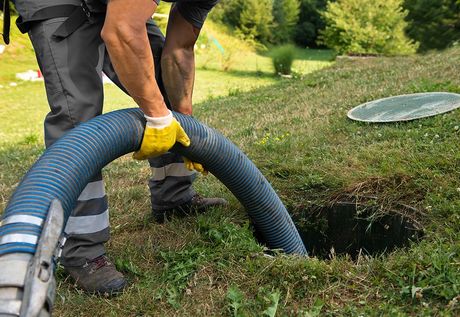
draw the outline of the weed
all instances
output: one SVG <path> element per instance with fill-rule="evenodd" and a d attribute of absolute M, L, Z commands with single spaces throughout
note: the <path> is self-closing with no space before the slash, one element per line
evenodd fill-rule
<path fill-rule="evenodd" d="M 264 309 L 263 315 L 266 316 L 271 317 L 275 317 L 277 312 L 280 299 L 280 293 L 277 291 L 275 291 L 271 293 L 270 292 L 269 297 L 265 297 L 266 301 L 270 302 L 269 303 L 269 305 L 265 311 Z"/>
<path fill-rule="evenodd" d="M 229 305 L 230 311 L 234 317 L 240 316 L 240 314 L 239 310 L 243 305 L 244 296 L 242 292 L 236 287 L 235 286 L 231 286 L 228 290 L 226 296 L 229 302 Z"/>
<path fill-rule="evenodd" d="M 228 95 L 229 96 L 236 96 L 242 93 L 242 91 L 238 88 L 231 88 L 230 90 L 229 88 Z"/>
<path fill-rule="evenodd" d="M 116 269 L 122 272 L 129 273 L 138 276 L 142 276 L 142 273 L 138 267 L 134 264 L 132 260 L 128 259 L 117 258 L 115 261 Z"/>

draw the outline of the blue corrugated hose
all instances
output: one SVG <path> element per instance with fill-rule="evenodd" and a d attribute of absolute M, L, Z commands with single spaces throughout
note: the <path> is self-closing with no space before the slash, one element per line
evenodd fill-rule
<path fill-rule="evenodd" d="M 0 255 L 19 252 L 35 253 L 36 246 L 42 227 L 42 222 L 46 217 L 51 201 L 56 198 L 62 202 L 66 222 L 79 195 L 89 180 L 102 168 L 113 160 L 127 153 L 132 152 L 139 148 L 143 133 L 145 123 L 142 113 L 139 109 L 126 109 L 99 116 L 73 129 L 60 139 L 43 154 L 25 176 L 12 196 L 2 216 L 2 224 L 0 228 Z M 306 250 L 294 224 L 284 206 L 271 186 L 252 162 L 232 143 L 216 131 L 200 123 L 192 117 L 174 113 L 191 140 L 191 146 L 187 148 L 180 145 L 175 146 L 172 151 L 201 163 L 222 182 L 226 185 L 245 207 L 256 229 L 270 248 L 282 250 L 287 253 L 306 254 Z"/>

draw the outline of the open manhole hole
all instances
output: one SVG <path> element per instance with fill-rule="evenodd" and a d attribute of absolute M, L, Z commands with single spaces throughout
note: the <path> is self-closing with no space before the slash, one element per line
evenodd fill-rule
<path fill-rule="evenodd" d="M 374 255 L 389 252 L 395 249 L 408 246 L 411 241 L 419 241 L 423 235 L 423 231 L 417 222 L 405 215 L 408 209 L 415 211 L 411 206 L 401 205 L 401 210 L 383 210 L 378 206 L 368 206 L 360 203 L 350 202 L 337 202 L 329 206 L 314 206 L 310 208 L 296 211 L 292 216 L 293 220 L 310 255 L 322 258 L 329 258 L 335 255 L 347 254 L 354 258 L 360 255 Z"/>

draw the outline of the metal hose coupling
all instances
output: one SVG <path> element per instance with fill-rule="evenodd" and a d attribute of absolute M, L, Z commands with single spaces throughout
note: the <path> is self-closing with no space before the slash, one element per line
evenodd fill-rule
<path fill-rule="evenodd" d="M 64 212 L 61 204 L 57 199 L 51 201 L 47 217 L 43 224 L 43 228 L 40 235 L 35 255 L 24 253 L 13 253 L 0 256 L 0 317 L 10 317 L 14 316 L 29 317 L 43 317 L 51 315 L 52 307 L 54 302 L 56 285 L 54 275 L 56 252 L 57 245 L 64 225 Z M 10 224 L 14 223 L 21 226 L 22 220 L 20 215 L 10 217 L 6 217 L 1 224 Z M 9 238 L 17 241 L 19 237 L 13 236 Z M 7 234 L 2 239 L 9 239 Z M 0 243 L 4 243 L 8 241 L 0 241 Z"/>

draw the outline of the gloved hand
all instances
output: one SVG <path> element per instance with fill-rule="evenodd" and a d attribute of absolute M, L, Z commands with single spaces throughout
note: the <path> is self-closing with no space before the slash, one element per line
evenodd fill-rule
<path fill-rule="evenodd" d="M 171 111 L 167 116 L 161 117 L 151 117 L 144 115 L 147 121 L 141 146 L 139 150 L 133 154 L 133 159 L 142 160 L 153 157 L 159 156 L 165 153 L 178 142 L 187 147 L 190 145 L 190 140 L 178 121 L 173 117 Z"/>
<path fill-rule="evenodd" d="M 185 157 L 183 157 L 184 163 L 187 169 L 191 171 L 195 170 L 198 172 L 202 173 L 203 175 L 207 175 L 208 173 L 208 171 L 204 168 L 202 164 L 196 162 L 192 162 L 192 161 Z"/>

